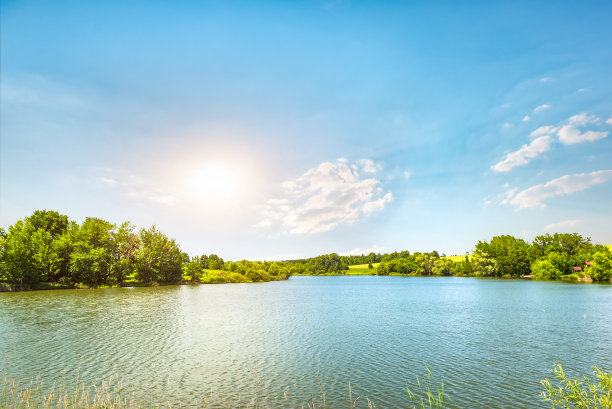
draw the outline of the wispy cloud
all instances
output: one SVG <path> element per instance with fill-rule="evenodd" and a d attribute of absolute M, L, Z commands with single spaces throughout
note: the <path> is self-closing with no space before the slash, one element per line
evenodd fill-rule
<path fill-rule="evenodd" d="M 550 108 L 551 108 L 551 105 L 547 104 L 543 104 L 538 106 L 534 109 L 534 113 L 537 112 Z"/>
<path fill-rule="evenodd" d="M 526 122 L 530 121 L 531 118 L 527 115 L 525 115 L 522 120 L 524 122 Z"/>
<path fill-rule="evenodd" d="M 354 249 L 339 253 L 340 256 L 363 255 L 367 255 L 371 253 L 379 253 L 383 252 L 386 248 L 382 246 L 376 245 L 374 245 L 368 248 L 354 248 Z"/>
<path fill-rule="evenodd" d="M 504 159 L 491 167 L 492 170 L 496 172 L 507 172 L 516 167 L 527 164 L 533 159 L 550 149 L 552 138 L 547 135 L 536 137 L 530 144 L 526 144 L 516 151 L 507 154 Z"/>
<path fill-rule="evenodd" d="M 98 180 L 104 184 L 118 188 L 123 195 L 133 198 L 142 199 L 169 206 L 173 205 L 176 201 L 175 197 L 162 191 L 161 189 L 154 187 L 152 183 L 146 179 L 132 175 L 119 175 L 113 177 L 105 176 L 99 177 Z"/>
<path fill-rule="evenodd" d="M 583 132 L 579 129 L 587 126 L 593 124 L 600 122 L 600 118 L 594 115 L 590 115 L 586 113 L 582 113 L 568 118 L 567 124 L 563 126 L 559 129 L 557 134 L 561 143 L 568 145 L 585 142 L 593 142 L 597 140 L 602 139 L 608 136 L 610 132 L 594 131 L 587 131 Z"/>
<path fill-rule="evenodd" d="M 508 192 L 508 198 L 501 203 L 504 204 L 510 204 L 519 209 L 541 207 L 546 207 L 545 200 L 561 196 L 565 196 L 588 189 L 593 186 L 604 183 L 612 178 L 612 170 L 601 170 L 596 172 L 567 175 L 552 180 L 546 183 L 535 185 L 518 193 Z"/>
<path fill-rule="evenodd" d="M 605 124 L 612 125 L 612 115 L 608 120 L 604 121 L 607 123 Z"/>
<path fill-rule="evenodd" d="M 109 184 L 116 184 L 118 183 L 117 180 L 113 179 L 114 178 L 100 177 L 99 180 L 104 183 Z"/>
<path fill-rule="evenodd" d="M 362 160 L 350 165 L 344 158 L 333 162 L 324 162 L 295 179 L 284 182 L 282 186 L 284 193 L 283 197 L 269 200 L 262 212 L 264 219 L 255 226 L 264 227 L 279 223 L 292 234 L 305 234 L 329 231 L 341 225 L 355 222 L 362 216 L 366 216 L 383 209 L 393 198 L 392 193 L 383 191 L 379 180 L 371 176 L 380 170 L 379 165 L 369 160 Z"/>
<path fill-rule="evenodd" d="M 550 82 L 554 80 L 550 77 L 541 77 L 539 81 L 543 83 L 548 82 Z"/>
<path fill-rule="evenodd" d="M 536 137 L 544 135 L 551 135 L 558 130 L 558 127 L 552 126 L 541 126 L 535 130 L 531 132 L 530 136 L 535 138 Z"/>
<path fill-rule="evenodd" d="M 583 222 L 583 220 L 579 219 L 576 219 L 572 220 L 567 220 L 556 223 L 554 223 L 550 224 L 545 227 L 546 230 L 558 230 L 567 227 L 572 227 L 577 225 Z"/>

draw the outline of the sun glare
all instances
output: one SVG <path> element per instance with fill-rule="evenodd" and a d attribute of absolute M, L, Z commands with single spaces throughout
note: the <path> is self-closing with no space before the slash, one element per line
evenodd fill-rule
<path fill-rule="evenodd" d="M 188 196 L 201 201 L 212 201 L 221 205 L 231 201 L 240 199 L 245 187 L 245 177 L 243 169 L 234 165 L 221 162 L 210 161 L 198 164 L 190 168 L 184 178 Z"/>

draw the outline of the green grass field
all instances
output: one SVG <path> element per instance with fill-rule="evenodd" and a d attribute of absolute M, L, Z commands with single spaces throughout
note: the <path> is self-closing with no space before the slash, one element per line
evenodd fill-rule
<path fill-rule="evenodd" d="M 454 256 L 449 256 L 443 257 L 449 259 L 454 262 L 464 261 L 465 259 L 465 255 L 458 255 Z M 468 258 L 470 261 L 472 257 L 471 253 L 469 256 L 468 254 Z"/>
<path fill-rule="evenodd" d="M 346 275 L 371 275 L 375 274 L 376 270 L 376 267 L 381 263 L 372 263 L 373 268 L 371 269 L 368 268 L 368 264 L 353 265 L 349 266 L 349 270 L 346 273 Z"/>

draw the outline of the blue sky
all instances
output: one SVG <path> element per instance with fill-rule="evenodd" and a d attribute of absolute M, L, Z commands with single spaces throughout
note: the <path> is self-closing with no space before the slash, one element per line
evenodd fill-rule
<path fill-rule="evenodd" d="M 191 254 L 216 253 L 227 259 L 265 259 L 305 257 L 320 254 L 403 250 L 462 254 L 493 235 L 510 234 L 530 240 L 536 235 L 558 231 L 578 232 L 600 243 L 612 243 L 612 35 L 610 2 L 364 2 L 342 1 L 261 2 L 235 1 L 177 2 L 1 1 L 1 105 L 0 224 L 5 228 L 37 209 L 55 209 L 80 222 L 89 215 L 119 223 L 127 219 L 139 226 L 157 225 Z"/>

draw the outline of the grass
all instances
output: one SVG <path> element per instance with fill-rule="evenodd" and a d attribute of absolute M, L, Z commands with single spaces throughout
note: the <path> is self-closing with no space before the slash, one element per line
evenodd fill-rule
<path fill-rule="evenodd" d="M 194 408 L 261 409 L 270 408 L 265 399 L 259 395 L 259 382 L 257 378 L 253 396 L 242 402 L 239 394 L 237 401 L 212 392 L 203 395 L 197 402 L 173 404 L 169 402 L 158 404 L 139 399 L 134 392 L 126 391 L 121 381 L 113 386 L 102 382 L 100 386 L 88 386 L 81 382 L 72 388 L 54 384 L 48 387 L 38 378 L 23 386 L 16 381 L 5 376 L 0 381 L 0 409 L 165 409 L 189 407 Z M 428 368 L 427 375 L 417 378 L 416 384 L 407 386 L 406 407 L 416 409 L 442 409 L 447 407 L 444 401 L 444 383 L 437 384 Z M 320 380 L 315 377 L 320 389 L 305 403 L 293 407 L 304 409 L 324 409 L 338 406 L 327 400 L 324 387 Z M 350 382 L 348 388 L 348 402 L 341 406 L 350 409 L 361 408 L 376 409 L 375 403 L 367 397 L 353 396 Z"/>
<path fill-rule="evenodd" d="M 450 256 L 442 257 L 448 259 L 454 262 L 460 262 L 465 260 L 465 255 L 453 255 L 455 256 Z M 468 258 L 471 262 L 473 255 L 469 254 L 471 255 L 468 255 Z"/>
<path fill-rule="evenodd" d="M 368 268 L 369 264 L 365 264 L 353 265 L 349 266 L 349 270 L 345 273 L 348 275 L 374 275 L 376 271 L 376 267 L 381 263 L 372 263 L 373 268 L 372 269 Z"/>

